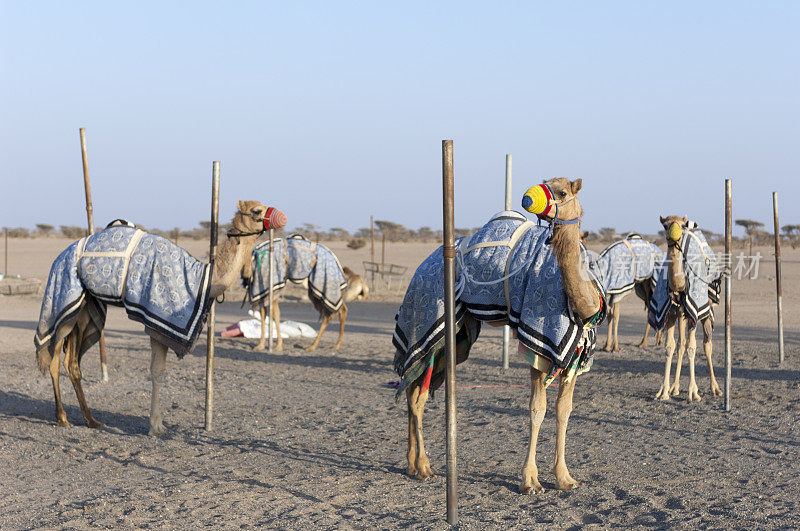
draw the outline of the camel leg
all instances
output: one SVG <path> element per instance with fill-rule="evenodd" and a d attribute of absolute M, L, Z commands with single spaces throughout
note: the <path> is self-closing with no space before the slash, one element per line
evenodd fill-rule
<path fill-rule="evenodd" d="M 272 318 L 276 328 L 276 334 L 277 340 L 275 350 L 279 352 L 283 350 L 283 342 L 281 333 L 280 322 L 280 310 L 279 305 L 277 298 L 273 301 L 272 308 Z"/>
<path fill-rule="evenodd" d="M 531 394 L 529 406 L 530 414 L 530 434 L 528 452 L 523 468 L 523 481 L 519 489 L 521 494 L 527 494 L 531 492 L 538 493 L 545 492 L 538 480 L 538 469 L 536 463 L 536 448 L 540 427 L 546 414 L 546 392 L 543 381 L 545 374 L 531 367 L 530 369 L 531 387 Z"/>
<path fill-rule="evenodd" d="M 669 387 L 670 389 L 670 375 L 672 358 L 675 348 L 675 339 L 674 335 L 675 323 L 675 319 L 669 321 L 666 330 L 666 362 L 664 380 L 659 390 L 656 395 L 656 399 L 665 400 L 670 400 Z"/>
<path fill-rule="evenodd" d="M 618 330 L 621 311 L 620 303 L 618 302 L 614 304 L 613 321 L 614 325 L 613 346 L 613 352 L 619 352 L 618 337 Z"/>
<path fill-rule="evenodd" d="M 151 363 L 150 367 L 152 386 L 151 401 L 150 424 L 149 435 L 162 435 L 167 431 L 163 424 L 159 400 L 160 388 L 164 382 L 165 376 L 164 376 L 166 365 L 167 346 L 151 338 Z"/>
<path fill-rule="evenodd" d="M 696 339 L 696 324 L 688 328 L 688 346 L 687 350 L 689 365 L 690 377 L 689 390 L 689 402 L 701 400 L 696 382 L 695 371 Z"/>
<path fill-rule="evenodd" d="M 80 337 L 82 336 L 82 332 L 77 326 L 67 338 L 67 350 L 64 363 L 73 386 L 81 409 L 86 422 L 89 428 L 101 428 L 103 425 L 94 419 L 88 407 L 82 385 L 81 380 L 82 376 L 79 363 Z"/>
<path fill-rule="evenodd" d="M 68 421 L 63 406 L 60 389 L 60 360 L 63 344 L 63 339 L 56 344 L 55 354 L 51 360 L 49 367 L 49 371 L 51 376 L 55 398 L 56 418 L 58 426 L 66 427 L 71 425 Z"/>
<path fill-rule="evenodd" d="M 663 344 L 662 332 L 660 329 L 656 331 L 656 346 L 659 346 Z"/>
<path fill-rule="evenodd" d="M 678 351 L 678 355 L 675 374 L 675 378 L 673 384 L 670 388 L 670 393 L 673 397 L 679 395 L 680 383 L 680 376 L 682 369 L 682 363 L 684 354 L 686 350 L 686 332 L 685 328 L 687 321 L 683 313 L 681 313 L 678 319 L 678 330 L 679 334 Z"/>
<path fill-rule="evenodd" d="M 703 327 L 704 339 L 703 341 L 704 351 L 707 361 L 710 374 L 710 386 L 712 395 L 720 396 L 723 394 L 716 380 L 712 362 L 712 327 L 710 319 L 703 320 Z"/>
<path fill-rule="evenodd" d="M 332 349 L 337 350 L 341 347 L 346 319 L 348 311 L 347 307 L 343 304 L 338 313 L 340 324 L 340 328 L 339 333 L 338 340 L 336 344 Z"/>
<path fill-rule="evenodd" d="M 646 325 L 645 330 L 643 337 L 641 341 L 638 345 L 638 347 L 646 347 L 647 345 L 650 328 L 650 325 L 648 321 L 646 321 Z"/>
<path fill-rule="evenodd" d="M 317 337 L 311 345 L 304 350 L 310 351 L 315 349 L 320 341 L 321 337 L 331 318 L 330 314 L 323 317 L 323 319 Z"/>
<path fill-rule="evenodd" d="M 612 349 L 612 346 L 614 315 L 618 305 L 610 305 L 608 309 L 608 316 L 607 318 L 608 322 L 607 341 L 604 350 L 609 353 Z"/>
<path fill-rule="evenodd" d="M 416 435 L 414 417 L 412 412 L 413 398 L 413 394 L 415 390 L 410 387 L 406 389 L 408 421 L 408 435 L 407 458 L 408 463 L 407 474 L 414 477 L 417 474 L 416 461 L 417 454 L 416 449 Z"/>
<path fill-rule="evenodd" d="M 424 480 L 435 475 L 431 469 L 429 461 L 424 448 L 423 431 L 423 419 L 424 407 L 429 395 L 428 390 L 421 392 L 419 385 L 414 385 L 406 390 L 410 418 L 410 434 L 413 427 L 414 442 L 409 441 L 409 473 L 415 469 L 415 479 Z M 412 445 L 415 445 L 415 455 L 411 455 Z M 410 461 L 413 456 L 414 461 Z"/>
<path fill-rule="evenodd" d="M 574 374 L 569 382 L 566 382 L 566 375 L 562 373 L 556 407 L 556 421 L 557 425 L 556 442 L 556 453 L 553 471 L 556 477 L 556 488 L 560 490 L 567 490 L 579 487 L 582 484 L 572 478 L 566 466 L 565 456 L 566 431 L 570 414 L 573 408 L 573 394 L 577 378 Z"/>
<path fill-rule="evenodd" d="M 259 308 L 261 326 L 260 327 L 260 340 L 258 344 L 252 349 L 258 351 L 265 349 L 266 335 L 266 309 L 264 305 Z"/>

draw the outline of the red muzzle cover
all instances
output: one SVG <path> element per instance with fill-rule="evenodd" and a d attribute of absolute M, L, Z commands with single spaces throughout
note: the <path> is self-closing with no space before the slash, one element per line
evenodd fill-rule
<path fill-rule="evenodd" d="M 287 223 L 287 217 L 285 213 L 273 207 L 268 207 L 263 223 L 265 230 L 274 229 L 279 229 L 285 227 Z"/>

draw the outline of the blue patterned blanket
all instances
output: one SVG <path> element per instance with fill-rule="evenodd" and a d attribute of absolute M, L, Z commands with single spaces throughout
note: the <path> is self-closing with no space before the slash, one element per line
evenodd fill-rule
<path fill-rule="evenodd" d="M 619 301 L 633 289 L 636 283 L 652 279 L 656 269 L 656 264 L 663 262 L 666 254 L 655 245 L 649 242 L 637 234 L 631 233 L 625 239 L 613 243 L 601 252 L 597 260 L 602 282 L 611 304 Z"/>
<path fill-rule="evenodd" d="M 348 286 L 342 267 L 334 253 L 324 246 L 308 240 L 301 235 L 297 234 L 288 237 L 286 241 L 287 273 L 287 278 L 294 282 L 301 282 L 308 277 L 309 285 L 309 295 L 324 306 L 325 310 L 334 313 L 340 309 L 344 301 L 341 291 Z"/>
<path fill-rule="evenodd" d="M 251 280 L 248 288 L 248 292 L 252 307 L 259 307 L 266 304 L 269 293 L 269 253 L 270 241 L 265 241 L 258 244 L 254 249 L 251 257 L 252 273 Z M 285 287 L 287 270 L 286 263 L 286 247 L 283 238 L 274 238 L 272 282 L 273 293 Z"/>
<path fill-rule="evenodd" d="M 594 349 L 595 333 L 593 328 L 587 328 L 571 310 L 563 287 L 556 257 L 550 245 L 545 243 L 549 235 L 549 229 L 535 225 L 518 212 L 505 211 L 496 215 L 470 238 L 457 240 L 456 293 L 455 308 L 459 363 L 466 358 L 480 331 L 480 322 L 507 323 L 517 331 L 518 339 L 532 356 L 543 356 L 557 366 L 563 368 L 569 361 L 586 330 L 588 350 Z M 397 314 L 393 343 L 396 349 L 394 364 L 396 372 L 404 379 L 397 396 L 409 383 L 413 382 L 444 348 L 444 312 L 443 257 L 441 246 L 417 268 Z M 604 297 L 596 265 L 584 248 L 583 258 L 588 267 L 585 272 L 594 283 L 600 298 Z M 596 322 L 602 322 L 602 314 Z"/>
<path fill-rule="evenodd" d="M 678 300 L 674 300 L 670 294 L 668 276 L 668 265 L 665 259 L 663 266 L 657 269 L 653 293 L 648 310 L 648 321 L 655 329 L 662 329 L 666 322 L 670 307 L 674 305 L 681 305 L 689 319 L 696 323 L 708 317 L 713 320 L 713 312 L 711 304 L 718 302 L 719 285 L 722 272 L 715 255 L 700 229 L 689 229 L 684 231 L 680 244 L 681 254 L 686 275 L 687 284 L 685 292 L 681 294 Z"/>
<path fill-rule="evenodd" d="M 198 261 L 181 248 L 164 238 L 143 231 L 125 223 L 111 226 L 96 234 L 79 240 L 71 245 L 58 256 L 52 265 L 44 295 L 39 322 L 34 341 L 39 362 L 43 367 L 55 353 L 55 345 L 68 334 L 74 326 L 80 309 L 86 302 L 91 318 L 91 333 L 83 339 L 82 354 L 97 340 L 105 322 L 106 303 L 124 307 L 129 317 L 144 324 L 147 332 L 165 342 L 181 357 L 191 350 L 203 325 L 208 308 L 212 273 L 211 266 Z"/>

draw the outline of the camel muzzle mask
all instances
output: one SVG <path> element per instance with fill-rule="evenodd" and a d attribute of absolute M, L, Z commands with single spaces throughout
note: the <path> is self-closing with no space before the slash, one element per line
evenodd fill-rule
<path fill-rule="evenodd" d="M 681 241 L 682 235 L 682 228 L 680 224 L 676 222 L 673 222 L 668 229 L 667 234 L 668 243 L 673 244 L 671 245 L 677 244 Z"/>
<path fill-rule="evenodd" d="M 265 214 L 263 221 L 264 230 L 279 229 L 286 226 L 287 220 L 286 214 L 279 210 L 273 207 L 268 207 L 267 211 Z"/>
<path fill-rule="evenodd" d="M 528 189 L 522 199 L 522 207 L 527 211 L 534 214 L 541 220 L 559 224 L 569 224 L 577 222 L 579 218 L 564 221 L 558 220 L 559 208 L 565 206 L 574 200 L 574 197 L 560 205 L 556 199 L 553 192 L 548 184 L 540 184 Z"/>

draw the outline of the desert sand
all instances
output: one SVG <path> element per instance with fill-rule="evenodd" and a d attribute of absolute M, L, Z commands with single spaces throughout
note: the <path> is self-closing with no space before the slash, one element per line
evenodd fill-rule
<path fill-rule="evenodd" d="M 6 529 L 112 527 L 384 527 L 445 528 L 444 393 L 429 401 L 425 421 L 426 446 L 437 476 L 423 483 L 405 475 L 406 408 L 394 400 L 391 335 L 401 294 L 395 286 L 381 289 L 373 300 L 352 302 L 342 350 L 332 351 L 338 326 L 329 327 L 317 352 L 301 350 L 310 340 L 287 342 L 284 353 L 253 353 L 254 340 L 226 339 L 217 341 L 215 423 L 211 433 L 203 429 L 205 339 L 181 362 L 170 353 L 162 402 L 169 434 L 159 438 L 147 436 L 150 393 L 148 338 L 120 309 L 110 308 L 106 331 L 110 382 L 100 382 L 97 346 L 85 355 L 82 366 L 89 405 L 105 430 L 86 429 L 68 378 L 62 376 L 62 392 L 72 427 L 56 428 L 50 377 L 40 375 L 34 361 L 33 341 L 41 296 L 0 296 L 0 465 L 0 527 Z M 665 370 L 663 346 L 636 347 L 644 327 L 643 305 L 632 295 L 625 299 L 618 354 L 597 350 L 593 370 L 579 378 L 567 438 L 568 461 L 572 475 L 585 484 L 573 492 L 554 491 L 549 468 L 554 450 L 553 389 L 539 442 L 540 479 L 547 492 L 527 497 L 516 492 L 528 440 L 528 366 L 515 354 L 508 372 L 500 367 L 500 331 L 486 326 L 468 361 L 458 367 L 459 486 L 461 526 L 466 529 L 496 527 L 670 526 L 743 528 L 800 527 L 800 252 L 784 249 L 784 315 L 787 360 L 778 368 L 773 263 L 770 249 L 760 249 L 764 259 L 759 280 L 734 280 L 732 412 L 722 411 L 722 398 L 709 395 L 706 362 L 698 355 L 698 383 L 703 399 L 698 405 L 686 402 L 688 372 L 684 366 L 681 395 L 667 404 L 653 400 Z M 10 240 L 9 273 L 46 279 L 51 261 L 69 242 L 64 238 Z M 436 244 L 388 244 L 385 261 L 409 266 L 409 275 Z M 282 306 L 283 318 L 319 325 L 312 309 L 293 288 Z M 246 316 L 235 292 L 218 308 L 217 331 Z M 360 272 L 370 246 L 354 252 L 336 241 L 330 245 L 345 264 Z M 718 306 L 713 359 L 721 385 L 724 376 L 722 312 Z M 181 241 L 198 258 L 205 253 L 205 241 Z"/>

